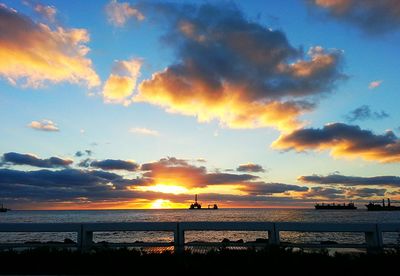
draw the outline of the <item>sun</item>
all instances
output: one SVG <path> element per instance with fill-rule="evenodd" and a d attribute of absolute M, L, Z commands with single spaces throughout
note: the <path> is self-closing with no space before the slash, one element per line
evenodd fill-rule
<path fill-rule="evenodd" d="M 153 209 L 160 209 L 171 208 L 171 202 L 170 200 L 158 199 L 156 200 L 152 203 L 151 204 L 150 208 Z"/>
<path fill-rule="evenodd" d="M 170 209 L 181 208 L 185 208 L 187 207 L 186 204 L 180 203 L 176 203 L 169 201 L 171 200 L 160 199 L 156 199 L 158 200 L 154 200 L 149 206 L 150 209 Z"/>

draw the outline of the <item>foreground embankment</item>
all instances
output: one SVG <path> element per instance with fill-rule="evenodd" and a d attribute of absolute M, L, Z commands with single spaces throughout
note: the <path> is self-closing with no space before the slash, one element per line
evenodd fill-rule
<path fill-rule="evenodd" d="M 176 275 L 250 275 L 256 274 L 265 275 L 276 271 L 281 275 L 305 273 L 309 275 L 368 275 L 385 271 L 396 271 L 400 262 L 400 251 L 393 250 L 371 254 L 360 253 L 344 254 L 337 253 L 331 256 L 327 251 L 296 251 L 274 247 L 269 247 L 262 250 L 237 250 L 217 249 L 204 254 L 198 254 L 188 251 L 177 254 L 168 251 L 160 254 L 146 252 L 138 250 L 120 249 L 100 249 L 82 253 L 76 250 L 43 248 L 20 251 L 0 251 L 0 274 L 5 274 L 78 275 L 107 275 L 136 274 L 153 275 L 157 274 Z"/>

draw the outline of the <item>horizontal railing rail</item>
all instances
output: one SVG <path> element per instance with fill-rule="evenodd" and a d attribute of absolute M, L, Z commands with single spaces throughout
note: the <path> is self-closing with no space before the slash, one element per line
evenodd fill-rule
<path fill-rule="evenodd" d="M 397 247 L 393 244 L 385 244 L 383 241 L 383 233 L 388 232 L 398 232 L 400 235 L 400 223 L 382 223 L 378 224 L 370 223 L 314 223 L 292 222 L 122 222 L 120 223 L 0 223 L 0 233 L 26 232 L 67 232 L 76 233 L 77 237 L 77 242 L 63 243 L 59 242 L 49 243 L 28 242 L 22 243 L 0 243 L 0 248 L 35 247 L 43 246 L 66 247 L 75 247 L 83 251 L 99 246 L 120 247 L 173 247 L 177 251 L 181 251 L 187 246 L 218 246 L 253 247 L 262 245 L 291 246 L 306 248 L 356 248 L 379 249 Z M 327 242 L 318 244 L 306 243 L 294 243 L 282 242 L 280 238 L 281 232 L 337 232 L 364 233 L 365 237 L 365 243 L 359 244 L 351 244 L 332 242 Z M 258 231 L 266 233 L 264 243 L 244 242 L 240 243 L 234 242 L 223 243 L 207 242 L 185 242 L 185 234 L 187 231 Z M 92 235 L 96 232 L 116 232 L 119 231 L 154 231 L 171 232 L 174 239 L 170 242 L 137 242 L 115 243 L 111 242 L 101 243 L 94 243 Z"/>

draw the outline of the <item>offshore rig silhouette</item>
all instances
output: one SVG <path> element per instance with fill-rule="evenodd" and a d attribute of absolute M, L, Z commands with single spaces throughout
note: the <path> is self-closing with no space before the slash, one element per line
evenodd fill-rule
<path fill-rule="evenodd" d="M 195 202 L 191 204 L 189 208 L 191 210 L 193 210 L 198 209 L 196 210 L 202 209 L 202 205 L 199 203 L 198 202 L 198 197 L 196 193 L 195 198 Z M 207 208 L 203 208 L 203 210 L 211 209 L 214 210 L 218 209 L 218 205 L 216 204 L 212 204 L 214 205 L 208 205 L 208 207 Z"/>

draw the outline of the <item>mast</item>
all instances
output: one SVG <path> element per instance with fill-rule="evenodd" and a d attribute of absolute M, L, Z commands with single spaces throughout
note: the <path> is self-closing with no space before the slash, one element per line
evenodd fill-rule
<path fill-rule="evenodd" d="M 195 194 L 195 203 L 197 203 L 197 194 Z"/>

